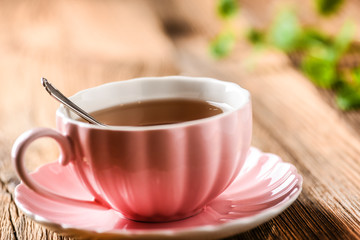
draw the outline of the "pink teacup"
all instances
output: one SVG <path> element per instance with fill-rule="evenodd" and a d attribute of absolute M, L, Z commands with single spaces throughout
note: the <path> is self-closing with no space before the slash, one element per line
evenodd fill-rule
<path fill-rule="evenodd" d="M 249 93 L 236 84 L 208 78 L 173 76 L 167 77 L 142 78 L 110 83 L 82 91 L 70 98 L 89 113 L 95 111 L 124 103 L 154 99 L 177 98 L 188 98 L 216 102 L 230 106 L 221 114 L 206 118 L 174 124 L 132 127 L 128 126 L 110 126 L 106 128 L 78 121 L 76 116 L 63 106 L 56 111 L 57 129 L 39 128 L 25 132 L 15 142 L 12 153 L 14 165 L 20 178 L 28 187 L 47 198 L 85 206 L 101 206 L 115 209 L 128 218 L 139 221 L 161 222 L 182 219 L 198 213 L 212 200 L 224 191 L 233 181 L 242 167 L 250 146 L 252 127 L 251 103 Z M 31 142 L 40 137 L 50 137 L 57 141 L 61 150 L 59 161 L 64 166 L 71 167 L 82 181 L 84 186 L 93 194 L 94 200 L 89 202 L 52 192 L 37 184 L 25 170 L 23 157 L 27 147 Z"/>

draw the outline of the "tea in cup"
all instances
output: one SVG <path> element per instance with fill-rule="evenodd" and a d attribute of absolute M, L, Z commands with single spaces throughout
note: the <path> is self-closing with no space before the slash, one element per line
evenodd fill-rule
<path fill-rule="evenodd" d="M 252 130 L 252 119 L 250 95 L 246 90 L 234 83 L 208 78 L 172 76 L 166 77 L 141 78 L 105 84 L 94 88 L 84 90 L 69 98 L 108 126 L 97 126 L 82 121 L 73 113 L 62 105 L 56 112 L 57 129 L 38 128 L 27 131 L 18 138 L 13 147 L 12 155 L 15 168 L 23 183 L 36 192 L 52 200 L 85 206 L 89 205 L 114 209 L 131 220 L 150 222 L 163 222 L 183 219 L 199 213 L 209 202 L 217 197 L 231 184 L 242 168 L 250 146 Z M 60 147 L 59 163 L 73 169 L 83 184 L 94 197 L 93 201 L 86 201 L 65 196 L 47 190 L 31 179 L 24 166 L 24 156 L 28 145 L 39 137 L 49 137 L 56 140 Z"/>

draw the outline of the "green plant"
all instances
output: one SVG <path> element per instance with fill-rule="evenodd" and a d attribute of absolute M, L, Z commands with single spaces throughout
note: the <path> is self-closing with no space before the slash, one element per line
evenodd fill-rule
<path fill-rule="evenodd" d="M 337 11 L 341 6 L 344 1 L 342 0 L 315 0 L 315 4 L 317 12 L 322 15 L 324 16 L 328 16 L 333 14 L 337 12 Z"/>
<path fill-rule="evenodd" d="M 217 12 L 220 19 L 224 22 L 224 26 L 222 32 L 213 39 L 210 44 L 210 52 L 212 56 L 219 59 L 227 56 L 233 49 L 235 45 L 236 41 L 236 35 L 234 30 L 231 25 L 231 20 L 238 14 L 239 10 L 239 6 L 236 0 L 222 0 L 217 2 Z"/>
<path fill-rule="evenodd" d="M 274 47 L 284 52 L 292 59 L 297 58 L 296 65 L 301 72 L 305 75 L 316 85 L 321 88 L 330 89 L 336 93 L 335 101 L 340 109 L 345 110 L 360 108 L 360 68 L 356 67 L 348 68 L 345 70 L 339 67 L 342 59 L 348 52 L 353 43 L 353 38 L 355 31 L 355 25 L 351 22 L 345 22 L 341 29 L 334 37 L 314 27 L 310 27 L 302 26 L 294 10 L 290 9 L 286 9 L 279 12 L 270 26 L 267 30 L 262 30 L 250 28 L 246 36 L 248 41 L 254 45 L 252 46 Z M 222 58 L 230 54 L 235 44 L 235 34 L 227 28 L 227 31 L 221 32 L 210 46 L 213 55 L 218 58 Z M 335 13 L 339 10 L 344 0 L 315 0 L 315 8 L 320 15 L 325 17 Z M 227 21 L 232 18 L 238 13 L 238 9 L 231 10 L 228 8 L 238 8 L 234 1 L 226 0 L 219 0 L 218 7 L 226 5 L 226 10 L 218 10 L 223 19 Z"/>

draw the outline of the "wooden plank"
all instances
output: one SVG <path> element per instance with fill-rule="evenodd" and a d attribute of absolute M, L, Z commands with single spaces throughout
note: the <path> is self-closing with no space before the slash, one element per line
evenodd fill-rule
<path fill-rule="evenodd" d="M 11 213 L 11 209 L 13 204 L 12 199 L 11 193 L 9 193 L 6 189 L 4 184 L 0 181 L 0 230 L 1 228 L 0 235 L 0 239 L 2 240 L 6 240 L 10 239 L 13 240 L 17 239 L 15 225 L 12 218 Z"/>

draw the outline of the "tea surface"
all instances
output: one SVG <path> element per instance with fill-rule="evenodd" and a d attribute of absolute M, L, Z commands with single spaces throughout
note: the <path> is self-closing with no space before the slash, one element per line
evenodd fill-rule
<path fill-rule="evenodd" d="M 194 120 L 210 117 L 222 113 L 223 109 L 206 101 L 189 99 L 163 99 L 159 100 L 152 100 L 142 101 L 118 105 L 113 107 L 104 109 L 91 113 L 92 116 L 99 121 L 108 125 L 125 126 L 148 126 L 155 125 L 170 124 Z"/>

